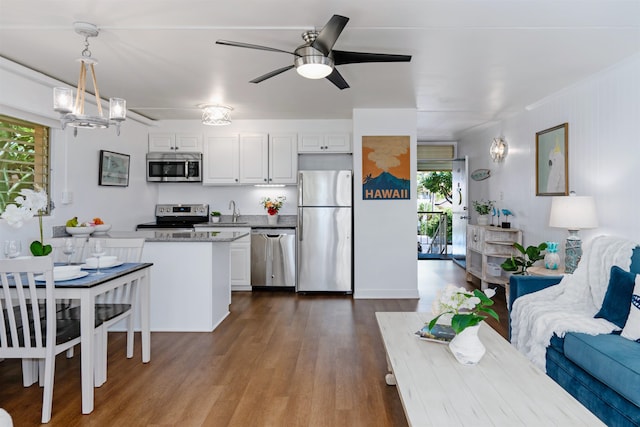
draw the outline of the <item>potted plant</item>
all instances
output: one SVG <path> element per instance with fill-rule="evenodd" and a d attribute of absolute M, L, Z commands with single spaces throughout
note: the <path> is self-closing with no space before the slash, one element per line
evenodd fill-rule
<path fill-rule="evenodd" d="M 260 200 L 260 203 L 264 208 L 267 212 L 267 218 L 269 224 L 276 224 L 278 219 L 278 213 L 281 208 L 286 200 L 286 196 L 278 196 L 274 198 L 265 197 Z"/>
<path fill-rule="evenodd" d="M 547 247 L 547 243 L 543 242 L 537 246 L 529 246 L 525 249 L 522 245 L 515 243 L 513 245 L 523 256 L 512 256 L 501 264 L 501 267 L 506 271 L 519 275 L 527 275 L 527 269 L 539 260 L 545 259 L 542 253 Z"/>
<path fill-rule="evenodd" d="M 473 200 L 473 205 L 474 209 L 479 216 L 477 221 L 479 225 L 489 225 L 489 215 L 494 205 L 494 201 L 489 200 L 489 201 L 482 200 L 478 201 Z"/>
<path fill-rule="evenodd" d="M 220 221 L 221 213 L 218 211 L 212 211 L 210 214 L 212 223 L 213 222 L 216 223 Z"/>

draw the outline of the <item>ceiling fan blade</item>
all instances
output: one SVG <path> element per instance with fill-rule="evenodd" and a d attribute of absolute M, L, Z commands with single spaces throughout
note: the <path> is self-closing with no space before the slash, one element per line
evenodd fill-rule
<path fill-rule="evenodd" d="M 317 38 L 312 42 L 311 46 L 320 51 L 326 56 L 327 56 L 333 47 L 344 28 L 350 19 L 340 15 L 333 15 L 331 19 L 327 23 L 320 32 Z"/>
<path fill-rule="evenodd" d="M 238 47 L 254 49 L 267 51 L 278 52 L 295 55 L 296 56 L 300 56 L 294 53 L 282 50 L 275 48 L 245 43 L 223 40 L 216 40 L 216 44 Z"/>
<path fill-rule="evenodd" d="M 341 90 L 345 89 L 350 87 L 346 81 L 338 71 L 335 67 L 331 74 L 326 77 L 329 81 L 330 81 Z"/>
<path fill-rule="evenodd" d="M 294 65 L 291 65 L 278 69 L 270 72 L 254 79 L 249 82 L 253 83 L 259 83 L 265 80 L 275 76 L 289 70 L 289 69 L 294 68 Z"/>
<path fill-rule="evenodd" d="M 370 53 L 354 52 L 333 50 L 333 57 L 335 65 L 338 65 L 354 63 L 383 62 L 408 62 L 412 59 L 411 55 L 402 55 L 388 54 Z"/>

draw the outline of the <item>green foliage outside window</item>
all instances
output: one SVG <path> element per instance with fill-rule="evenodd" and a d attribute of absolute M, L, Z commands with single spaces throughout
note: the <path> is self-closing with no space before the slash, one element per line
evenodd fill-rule
<path fill-rule="evenodd" d="M 0 211 L 3 211 L 6 205 L 12 203 L 22 189 L 34 189 L 35 185 L 45 190 L 49 195 L 49 129 L 44 126 L 0 115 Z"/>

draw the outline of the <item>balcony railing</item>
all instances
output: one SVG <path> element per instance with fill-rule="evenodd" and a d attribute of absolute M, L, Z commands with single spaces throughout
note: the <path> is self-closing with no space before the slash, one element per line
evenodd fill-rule
<path fill-rule="evenodd" d="M 417 211 L 418 256 L 429 257 L 445 257 L 448 253 L 448 249 L 447 216 L 445 212 L 421 211 Z"/>

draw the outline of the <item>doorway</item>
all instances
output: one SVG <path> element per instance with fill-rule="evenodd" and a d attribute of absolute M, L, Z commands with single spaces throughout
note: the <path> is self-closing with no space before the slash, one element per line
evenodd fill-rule
<path fill-rule="evenodd" d="M 448 143 L 444 144 L 425 145 L 419 144 L 417 148 L 418 157 L 417 164 L 417 256 L 418 260 L 429 259 L 453 259 L 463 264 L 466 251 L 466 175 L 467 177 L 466 159 L 455 159 L 455 145 Z M 461 216 L 460 211 L 465 213 Z"/>

